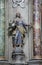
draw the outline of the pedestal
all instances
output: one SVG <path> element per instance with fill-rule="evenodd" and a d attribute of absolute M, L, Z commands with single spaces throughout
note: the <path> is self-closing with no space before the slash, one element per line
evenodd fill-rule
<path fill-rule="evenodd" d="M 26 63 L 12 63 L 6 60 L 2 61 L 0 61 L 0 65 L 29 65 Z"/>

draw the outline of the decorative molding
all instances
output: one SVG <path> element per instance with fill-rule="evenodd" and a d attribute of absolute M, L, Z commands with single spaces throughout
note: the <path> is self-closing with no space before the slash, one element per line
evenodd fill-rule
<path fill-rule="evenodd" d="M 12 7 L 15 8 L 19 6 L 22 8 L 25 8 L 25 0 L 12 0 Z"/>

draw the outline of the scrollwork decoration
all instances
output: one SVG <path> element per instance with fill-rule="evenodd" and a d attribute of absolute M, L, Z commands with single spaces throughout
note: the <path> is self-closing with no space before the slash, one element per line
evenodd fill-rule
<path fill-rule="evenodd" d="M 12 7 L 15 8 L 18 6 L 22 7 L 20 8 L 25 8 L 25 0 L 12 0 Z"/>

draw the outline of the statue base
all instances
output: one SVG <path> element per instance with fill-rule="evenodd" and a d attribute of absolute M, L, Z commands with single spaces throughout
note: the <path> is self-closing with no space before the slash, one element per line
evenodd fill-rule
<path fill-rule="evenodd" d="M 17 60 L 15 61 L 20 60 L 21 61 L 25 59 L 25 57 L 24 53 L 14 53 L 13 51 L 12 56 L 12 60 Z"/>
<path fill-rule="evenodd" d="M 24 51 L 23 51 L 22 47 L 18 46 L 20 47 L 17 47 L 13 48 L 12 56 L 12 60 L 23 60 L 25 57 Z"/>

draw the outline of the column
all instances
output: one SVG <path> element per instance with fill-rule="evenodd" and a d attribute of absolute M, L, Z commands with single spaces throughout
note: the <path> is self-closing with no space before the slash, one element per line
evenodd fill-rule
<path fill-rule="evenodd" d="M 0 60 L 4 60 L 5 50 L 5 38 L 4 40 L 5 35 L 5 31 L 4 24 L 5 24 L 4 15 L 5 11 L 4 13 L 4 0 L 0 0 Z"/>
<path fill-rule="evenodd" d="M 41 50 L 41 42 L 40 38 L 41 30 L 41 22 L 40 18 L 41 20 L 40 16 L 41 18 L 40 13 L 40 5 L 39 0 L 34 0 L 33 2 L 34 6 L 33 4 L 34 8 L 34 12 L 33 17 L 34 23 L 33 36 L 33 43 L 34 41 L 33 48 L 33 53 L 34 59 L 41 59 L 41 55 L 39 54 L 41 54 L 40 50 L 41 52 L 40 48 Z"/>

